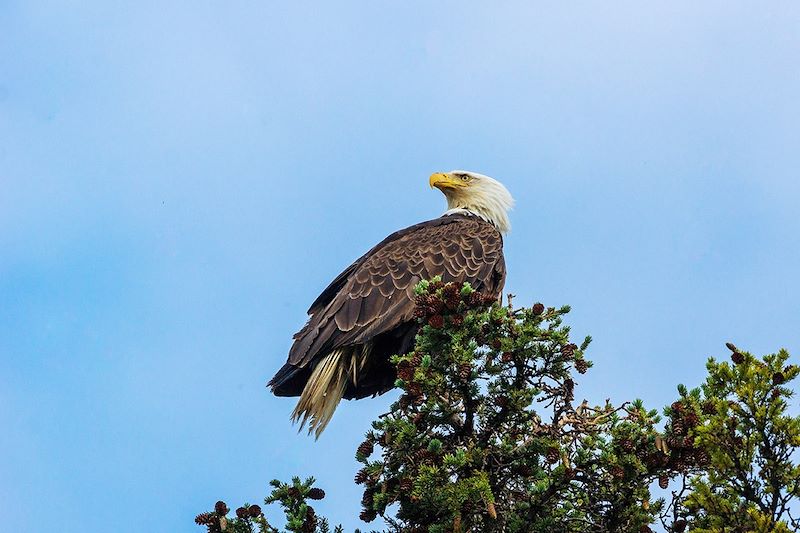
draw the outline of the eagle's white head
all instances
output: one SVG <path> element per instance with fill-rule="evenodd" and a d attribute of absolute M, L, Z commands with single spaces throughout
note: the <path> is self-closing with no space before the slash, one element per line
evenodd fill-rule
<path fill-rule="evenodd" d="M 510 193 L 501 183 L 494 179 L 478 173 L 460 170 L 454 170 L 447 173 L 435 173 L 431 175 L 429 180 L 430 186 L 440 189 L 446 197 L 448 204 L 446 215 L 462 212 L 469 212 L 491 223 L 500 231 L 506 234 L 510 229 L 508 211 L 513 207 L 514 201 Z"/>

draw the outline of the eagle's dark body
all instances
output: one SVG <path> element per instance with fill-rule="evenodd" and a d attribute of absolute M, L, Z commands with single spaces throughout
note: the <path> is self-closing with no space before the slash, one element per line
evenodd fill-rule
<path fill-rule="evenodd" d="M 355 354 L 361 358 L 357 364 L 340 362 L 341 397 L 352 399 L 382 393 L 394 387 L 395 372 L 388 360 L 391 355 L 406 353 L 413 347 L 418 326 L 414 316 L 415 299 L 414 288 L 420 280 L 440 276 L 443 282 L 468 282 L 477 290 L 499 297 L 503 288 L 506 274 L 501 233 L 490 223 L 476 216 L 458 213 L 423 222 L 393 233 L 348 267 L 321 293 L 308 310 L 309 321 L 295 336 L 287 362 L 268 383 L 277 396 L 295 396 L 302 395 L 318 364 L 332 353 Z M 299 405 L 294 417 L 312 418 L 312 426 L 320 414 Z"/>

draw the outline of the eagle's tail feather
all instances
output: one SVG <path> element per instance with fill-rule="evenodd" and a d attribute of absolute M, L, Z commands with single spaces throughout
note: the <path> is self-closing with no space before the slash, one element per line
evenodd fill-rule
<path fill-rule="evenodd" d="M 313 431 L 317 439 L 330 421 L 349 384 L 357 385 L 359 374 L 363 369 L 369 355 L 370 345 L 359 346 L 336 349 L 325 356 L 316 364 L 301 394 L 298 402 L 291 416 L 293 422 L 300 422 L 300 430 L 308 423 L 310 435 Z"/>

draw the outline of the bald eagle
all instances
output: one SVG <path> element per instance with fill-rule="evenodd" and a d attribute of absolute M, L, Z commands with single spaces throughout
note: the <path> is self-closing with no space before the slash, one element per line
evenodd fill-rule
<path fill-rule="evenodd" d="M 291 418 L 302 427 L 308 422 L 310 431 L 319 436 L 330 420 L 341 398 L 357 399 L 386 392 L 394 386 L 395 372 L 389 360 L 390 355 L 408 353 L 413 347 L 418 325 L 414 317 L 414 288 L 419 281 L 440 276 L 443 282 L 469 282 L 475 289 L 500 297 L 504 285 L 506 272 L 503 253 L 503 234 L 510 229 L 508 214 L 514 202 L 506 188 L 496 180 L 477 173 L 457 170 L 447 173 L 433 173 L 429 179 L 429 186 L 438 188 L 446 197 L 448 209 L 441 217 L 417 224 L 391 234 L 339 274 L 309 307 L 307 323 L 295 336 L 287 361 L 268 384 L 276 396 L 300 396 Z"/>

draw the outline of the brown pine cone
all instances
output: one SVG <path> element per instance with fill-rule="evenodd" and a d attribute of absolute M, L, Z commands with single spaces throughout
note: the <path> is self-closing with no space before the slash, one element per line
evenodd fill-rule
<path fill-rule="evenodd" d="M 545 308 L 545 306 L 541 303 L 536 302 L 532 307 L 532 311 L 534 315 L 540 315 L 544 312 Z"/>
<path fill-rule="evenodd" d="M 413 356 L 412 357 L 409 362 L 410 362 L 411 366 L 416 367 L 417 367 L 422 363 L 422 359 L 423 355 L 418 352 L 414 352 Z"/>
<path fill-rule="evenodd" d="M 364 457 L 369 457 L 373 452 L 374 446 L 371 440 L 365 440 L 358 446 L 357 450 L 357 454 Z"/>
<path fill-rule="evenodd" d="M 354 482 L 357 484 L 362 484 L 366 482 L 369 478 L 369 474 L 368 469 L 364 467 L 357 472 L 354 478 Z"/>
<path fill-rule="evenodd" d="M 709 400 L 705 400 L 707 401 L 703 402 L 702 409 L 703 413 L 707 415 L 712 415 L 716 413 L 716 408 L 713 401 Z"/>
<path fill-rule="evenodd" d="M 589 368 L 588 365 L 587 361 L 583 359 L 579 359 L 575 361 L 575 369 L 581 374 L 585 374 Z"/>
<path fill-rule="evenodd" d="M 404 493 L 410 493 L 413 489 L 413 482 L 411 478 L 405 477 L 407 478 L 402 478 L 399 484 L 399 490 Z"/>
<path fill-rule="evenodd" d="M 464 319 L 462 315 L 458 314 L 451 316 L 451 322 L 454 327 L 459 327 L 463 325 Z"/>
<path fill-rule="evenodd" d="M 673 524 L 673 531 L 677 533 L 682 533 L 686 530 L 687 523 L 685 519 L 677 519 Z"/>
<path fill-rule="evenodd" d="M 558 448 L 552 447 L 547 450 L 546 456 L 546 460 L 551 464 L 558 462 L 560 458 L 560 454 Z"/>
<path fill-rule="evenodd" d="M 237 518 L 242 519 L 246 518 L 249 514 L 247 509 L 243 507 L 240 507 L 236 509 L 236 514 Z"/>
<path fill-rule="evenodd" d="M 428 319 L 428 324 L 435 329 L 441 329 L 444 325 L 444 320 L 441 314 L 436 313 Z"/>
<path fill-rule="evenodd" d="M 414 376 L 414 368 L 405 364 L 404 366 L 398 366 L 397 371 L 397 377 L 403 381 L 408 382 L 412 380 Z"/>
<path fill-rule="evenodd" d="M 683 406 L 682 402 L 678 401 L 671 403 L 671 408 L 674 413 L 678 413 L 682 411 L 683 410 Z"/>
<path fill-rule="evenodd" d="M 785 381 L 785 375 L 781 372 L 775 372 L 772 377 L 773 385 L 780 385 L 784 383 Z"/>
<path fill-rule="evenodd" d="M 259 505 L 252 505 L 248 508 L 248 512 L 250 516 L 250 517 L 254 518 L 258 517 L 262 514 L 262 510 Z"/>
<path fill-rule="evenodd" d="M 684 435 L 685 433 L 685 427 L 684 423 L 682 419 L 677 419 L 672 421 L 672 430 L 675 435 Z"/>
<path fill-rule="evenodd" d="M 633 442 L 629 439 L 623 439 L 619 442 L 619 446 L 624 452 L 629 453 L 633 451 L 634 450 L 634 446 Z"/>
<path fill-rule="evenodd" d="M 407 386 L 407 392 L 412 398 L 416 398 L 422 395 L 422 388 L 420 384 L 416 382 L 410 382 Z"/>
<path fill-rule="evenodd" d="M 363 509 L 360 514 L 359 517 L 362 521 L 366 522 L 370 522 L 376 519 L 377 515 L 377 512 L 371 509 Z"/>
<path fill-rule="evenodd" d="M 229 511 L 229 509 L 224 501 L 218 501 L 215 505 L 215 511 L 218 515 L 223 516 L 227 515 Z"/>
<path fill-rule="evenodd" d="M 309 499 L 316 500 L 322 500 L 325 496 L 325 491 L 320 488 L 314 487 L 309 490 L 307 496 Z"/>
<path fill-rule="evenodd" d="M 371 508 L 373 501 L 374 492 L 373 489 L 368 488 L 363 493 L 361 502 L 362 506 L 367 508 Z"/>
<path fill-rule="evenodd" d="M 745 359 L 744 355 L 740 352 L 736 351 L 731 356 L 732 361 L 737 365 L 742 364 L 745 360 Z"/>
<path fill-rule="evenodd" d="M 305 523 L 304 521 L 303 528 L 304 533 L 313 533 L 316 531 L 317 523 L 317 518 L 314 509 L 310 506 L 307 507 Z"/>
<path fill-rule="evenodd" d="M 669 477 L 665 474 L 663 474 L 659 476 L 658 483 L 660 488 L 664 490 L 668 488 L 669 484 Z"/>
<path fill-rule="evenodd" d="M 472 307 L 479 307 L 483 305 L 484 297 L 480 292 L 475 291 L 470 294 L 467 299 L 467 304 Z"/>
<path fill-rule="evenodd" d="M 443 289 L 443 296 L 448 297 L 458 296 L 460 292 L 460 288 L 456 284 L 452 282 L 448 282 Z"/>
<path fill-rule="evenodd" d="M 298 488 L 293 486 L 289 488 L 287 492 L 290 497 L 293 498 L 299 498 L 300 496 L 300 492 Z"/>
<path fill-rule="evenodd" d="M 467 380 L 471 376 L 472 372 L 472 365 L 469 363 L 463 363 L 459 366 L 459 370 L 458 374 L 462 380 Z"/>
<path fill-rule="evenodd" d="M 216 516 L 212 513 L 203 513 L 196 516 L 195 520 L 196 524 L 201 525 L 210 525 L 216 520 Z"/>
<path fill-rule="evenodd" d="M 572 344 L 567 344 L 563 346 L 562 345 L 561 351 L 563 355 L 567 357 L 571 357 L 574 355 L 574 351 L 577 347 L 576 345 Z"/>

